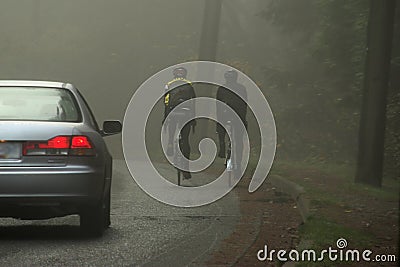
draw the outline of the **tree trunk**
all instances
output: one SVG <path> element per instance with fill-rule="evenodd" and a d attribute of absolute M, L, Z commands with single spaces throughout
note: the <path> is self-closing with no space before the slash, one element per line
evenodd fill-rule
<path fill-rule="evenodd" d="M 205 0 L 204 13 L 203 18 L 203 22 L 201 32 L 199 52 L 199 60 L 208 61 L 216 61 L 216 57 L 218 44 L 218 39 L 220 24 L 221 12 L 222 4 L 222 0 Z M 215 86 L 208 84 L 195 84 L 197 98 L 198 97 L 209 97 L 213 98 L 212 90 Z M 197 128 L 200 129 L 199 138 L 201 139 L 207 136 L 209 136 L 215 127 L 213 128 L 208 121 L 200 121 Z M 203 73 L 202 76 L 205 75 L 208 77 L 212 78 L 214 74 L 214 69 L 207 69 L 207 73 Z"/>
<path fill-rule="evenodd" d="M 34 29 L 33 30 L 33 37 L 34 39 L 38 39 L 42 31 L 41 26 L 41 0 L 37 0 L 33 2 L 33 7 L 32 24 Z"/>
<path fill-rule="evenodd" d="M 215 61 L 216 57 L 220 21 L 222 0 L 205 0 L 205 4 L 203 20 L 200 42 L 199 57 L 200 60 L 204 60 Z"/>
<path fill-rule="evenodd" d="M 364 81 L 364 92 L 359 133 L 359 145 L 357 171 L 355 181 L 379 187 L 382 185 L 382 181 L 385 127 L 386 115 L 387 94 L 390 71 L 390 64 L 395 8 L 395 4 L 396 0 L 371 0 L 370 5 L 370 12 L 368 26 L 366 66 Z"/>

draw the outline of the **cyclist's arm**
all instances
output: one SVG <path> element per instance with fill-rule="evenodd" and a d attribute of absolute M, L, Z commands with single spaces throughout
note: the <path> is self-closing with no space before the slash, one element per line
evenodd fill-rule
<path fill-rule="evenodd" d="M 164 113 L 163 124 L 166 118 L 169 113 L 170 94 L 168 90 L 169 89 L 168 85 L 165 85 L 165 90 L 163 102 L 164 106 Z"/>
<path fill-rule="evenodd" d="M 243 99 L 241 99 L 241 103 L 242 103 L 240 107 L 239 108 L 239 114 L 243 122 L 244 123 L 245 123 L 247 129 L 247 118 L 246 120 L 247 112 L 247 92 L 246 88 L 242 85 L 241 92 L 242 90 L 241 94 L 243 97 Z"/>
<path fill-rule="evenodd" d="M 243 113 L 243 117 L 246 121 L 247 111 L 247 105 L 248 101 L 247 96 L 247 91 L 245 87 L 243 85 L 243 92 L 244 102 Z"/>
<path fill-rule="evenodd" d="M 190 84 L 189 83 L 190 89 L 189 87 L 190 93 L 190 98 L 194 100 L 191 109 L 192 107 L 192 113 L 194 117 L 196 114 L 196 109 L 195 100 L 196 96 L 193 86 Z M 194 127 L 196 125 L 196 121 L 194 119 L 193 124 Z"/>
<path fill-rule="evenodd" d="M 222 86 L 219 86 L 217 90 L 216 99 L 225 103 L 226 103 L 224 95 L 225 95 L 227 89 Z M 216 111 L 217 119 L 221 121 L 222 119 L 223 121 L 223 115 L 224 109 L 222 108 L 220 104 L 216 104 Z M 217 123 L 216 126 L 216 132 L 220 132 L 222 130 L 223 126 L 219 123 Z"/>
<path fill-rule="evenodd" d="M 222 86 L 220 86 L 217 91 L 216 99 L 226 104 L 227 104 L 226 95 L 228 89 Z M 219 104 L 217 104 L 216 107 L 217 118 L 222 119 L 224 111 L 224 108 Z"/>

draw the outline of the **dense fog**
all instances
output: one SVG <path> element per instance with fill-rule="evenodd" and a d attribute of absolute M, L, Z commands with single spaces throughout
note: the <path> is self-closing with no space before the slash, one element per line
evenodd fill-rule
<path fill-rule="evenodd" d="M 366 34 L 368 15 L 368 1 L 300 1 L 231 0 L 223 2 L 219 30 L 216 61 L 232 65 L 244 72 L 258 84 L 271 105 L 276 120 L 278 136 L 278 146 L 277 159 L 287 159 L 314 162 L 332 162 L 339 164 L 353 164 L 356 160 L 365 58 Z M 130 98 L 138 87 L 150 76 L 170 65 L 197 59 L 203 22 L 204 1 L 198 0 L 115 0 L 88 0 L 82 1 L 26 0 L 22 1 L 2 0 L 0 4 L 0 79 L 21 79 L 67 81 L 78 87 L 88 101 L 100 123 L 106 119 L 122 119 Z M 386 169 L 391 177 L 397 177 L 399 157 L 399 75 L 400 35 L 399 12 L 397 8 L 392 58 L 392 76 L 388 96 L 386 143 Z M 108 139 L 114 157 L 122 157 L 119 135 Z M 251 121 L 250 136 L 257 137 L 257 128 L 255 122 Z"/>

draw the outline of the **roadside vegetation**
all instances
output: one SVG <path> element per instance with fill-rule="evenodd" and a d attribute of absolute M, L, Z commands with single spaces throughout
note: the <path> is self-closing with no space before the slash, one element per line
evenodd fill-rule
<path fill-rule="evenodd" d="M 398 256 L 398 247 L 399 194 L 400 188 L 398 179 L 386 177 L 381 188 L 377 188 L 372 186 L 355 184 L 353 179 L 354 175 L 354 166 L 340 164 L 318 163 L 290 162 L 275 162 L 271 175 L 279 175 L 303 187 L 310 204 L 310 214 L 306 222 L 299 227 L 300 244 L 296 247 L 300 250 L 305 249 L 313 249 L 318 252 L 329 247 L 336 249 L 336 243 L 338 239 L 343 238 L 347 240 L 349 249 L 370 249 L 376 254 L 390 254 Z M 337 262 L 326 260 L 322 263 L 305 263 L 299 266 L 337 266 Z M 360 263 L 347 263 L 355 265 Z"/>

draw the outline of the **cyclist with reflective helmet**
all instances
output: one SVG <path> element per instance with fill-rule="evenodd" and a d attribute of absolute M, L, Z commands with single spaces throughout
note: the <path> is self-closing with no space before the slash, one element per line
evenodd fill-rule
<path fill-rule="evenodd" d="M 235 70 L 228 70 L 224 75 L 226 83 L 218 88 L 216 98 L 231 107 L 240 118 L 246 127 L 247 129 L 246 113 L 247 115 L 247 92 L 245 86 L 237 82 L 238 78 L 238 72 Z M 243 142 L 243 132 L 239 129 L 232 129 L 235 133 L 235 147 L 238 152 L 236 156 L 236 161 L 239 167 L 242 160 Z M 217 123 L 216 130 L 218 137 L 220 146 L 218 156 L 221 158 L 225 158 L 225 146 L 226 148 L 225 140 L 226 132 L 222 124 Z M 217 105 L 217 115 L 218 121 L 226 122 L 230 118 L 225 118 L 226 116 L 224 111 L 221 107 Z M 237 94 L 227 89 L 226 87 L 233 89 Z M 244 100 L 237 95 L 238 94 L 244 97 Z"/>
<path fill-rule="evenodd" d="M 165 89 L 166 91 L 164 97 L 164 117 L 163 122 L 164 122 L 169 113 L 177 106 L 181 103 L 185 101 L 196 97 L 192 83 L 186 79 L 187 75 L 187 70 L 183 67 L 178 67 L 173 70 L 173 74 L 174 78 L 166 84 Z M 181 136 L 182 140 L 181 149 L 183 155 L 188 159 L 190 158 L 190 150 L 189 137 L 191 127 L 194 131 L 196 124 L 195 119 L 184 126 L 181 132 Z M 169 132 L 168 142 L 167 155 L 171 157 L 174 153 L 173 143 L 177 126 L 177 120 L 172 120 L 168 122 L 168 134 Z M 187 107 L 188 116 L 194 117 L 195 111 L 195 104 L 188 105 L 184 107 Z M 186 180 L 191 178 L 190 172 L 185 172 L 184 170 L 183 175 Z"/>

